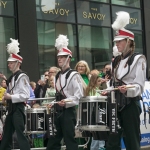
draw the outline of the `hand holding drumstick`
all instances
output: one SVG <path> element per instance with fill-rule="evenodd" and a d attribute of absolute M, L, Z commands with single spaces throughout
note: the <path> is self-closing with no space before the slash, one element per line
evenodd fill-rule
<path fill-rule="evenodd" d="M 49 108 L 53 107 L 54 104 L 58 104 L 60 106 L 64 107 L 66 104 L 66 102 L 72 102 L 72 100 L 63 100 L 56 102 L 52 102 L 46 106 Z"/>
<path fill-rule="evenodd" d="M 132 85 L 121 85 L 123 86 L 118 86 L 118 88 L 107 89 L 103 90 L 98 90 L 98 93 L 99 91 L 101 95 L 105 96 L 109 93 L 108 92 L 117 90 L 121 90 L 119 91 L 124 94 L 126 93 L 128 88 L 133 88 L 136 86 Z"/>

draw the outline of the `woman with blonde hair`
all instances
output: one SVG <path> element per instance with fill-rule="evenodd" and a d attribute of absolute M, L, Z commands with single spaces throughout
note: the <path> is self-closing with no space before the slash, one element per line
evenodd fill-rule
<path fill-rule="evenodd" d="M 76 64 L 75 69 L 81 76 L 81 79 L 83 80 L 81 80 L 84 93 L 84 96 L 86 96 L 86 90 L 88 83 L 89 85 L 90 75 L 91 77 L 90 73 L 90 69 L 87 62 L 83 60 L 80 61 Z M 80 138 L 82 139 L 77 139 L 79 140 L 78 143 L 80 145 L 84 144 L 85 143 L 84 139 Z M 79 115 L 78 113 L 78 107 L 76 111 L 77 111 L 77 119 Z M 89 150 L 90 146 L 88 143 L 88 148 Z M 79 150 L 82 150 L 82 148 L 79 148 Z"/>
<path fill-rule="evenodd" d="M 80 74 L 82 78 L 82 82 L 84 93 L 85 96 L 85 91 L 88 84 L 91 76 L 90 73 L 90 69 L 87 62 L 83 60 L 82 60 L 78 62 L 75 67 L 75 71 L 76 69 L 78 73 L 79 71 L 79 75 Z"/>

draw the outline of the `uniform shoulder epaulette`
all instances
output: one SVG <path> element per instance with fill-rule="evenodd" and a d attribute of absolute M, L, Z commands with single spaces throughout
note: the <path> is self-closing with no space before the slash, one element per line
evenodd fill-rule
<path fill-rule="evenodd" d="M 27 75 L 27 73 L 21 70 L 19 70 L 15 75 L 11 75 L 7 81 L 6 80 L 7 86 L 8 86 L 14 76 L 15 76 L 15 77 L 14 81 L 18 81 L 17 80 L 19 76 L 19 75 L 23 73 Z"/>
<path fill-rule="evenodd" d="M 129 66 L 132 65 L 132 64 L 134 60 L 135 56 L 140 55 L 142 55 L 138 52 L 136 52 L 132 54 L 128 61 L 128 64 Z"/>
<path fill-rule="evenodd" d="M 70 69 L 67 73 L 65 79 L 66 77 L 66 81 L 67 80 L 72 72 L 78 72 L 76 70 Z M 60 70 L 56 75 L 56 82 L 57 80 L 58 79 L 61 72 Z"/>

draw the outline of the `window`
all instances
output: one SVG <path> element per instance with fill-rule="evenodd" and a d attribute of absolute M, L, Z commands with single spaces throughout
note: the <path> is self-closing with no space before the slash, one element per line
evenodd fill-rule
<path fill-rule="evenodd" d="M 79 24 L 95 25 L 98 26 L 109 26 L 110 28 L 110 6 L 105 4 L 101 4 L 89 2 L 83 1 L 77 1 L 77 19 Z"/>
<path fill-rule="evenodd" d="M 36 0 L 36 5 L 37 19 L 49 20 L 54 21 L 66 22 L 75 23 L 75 15 L 74 4 L 74 0 L 56 0 L 58 1 L 52 0 Z"/>
<path fill-rule="evenodd" d="M 100 2 L 109 3 L 110 0 L 84 0 L 85 1 L 89 1 L 94 2 L 95 1 L 96 2 Z M 83 1 L 83 0 L 79 0 L 82 1 Z"/>
<path fill-rule="evenodd" d="M 102 68 L 105 63 L 109 63 L 111 62 L 112 52 L 112 46 L 111 33 L 111 29 L 107 28 L 95 27 L 79 25 L 78 27 L 79 41 L 79 46 L 80 60 L 84 60 L 87 61 L 91 69 L 92 68 L 98 68 L 98 69 Z"/>
<path fill-rule="evenodd" d="M 114 4 L 126 6 L 135 7 L 140 8 L 141 6 L 140 4 L 140 0 L 111 0 L 112 2 L 112 4 Z"/>
<path fill-rule="evenodd" d="M 115 21 L 116 17 L 116 12 L 121 11 L 125 11 L 129 13 L 130 15 L 130 22 L 126 27 L 126 28 L 131 29 L 138 30 L 142 30 L 142 26 L 141 23 L 142 25 L 141 20 L 141 10 L 137 9 L 133 9 L 129 8 L 116 6 L 112 6 L 112 13 L 113 21 Z"/>
<path fill-rule="evenodd" d="M 5 1 L 0 1 L 0 15 L 3 15 L 14 16 L 14 2 L 13 1 L 15 0 L 9 0 Z"/>
<path fill-rule="evenodd" d="M 3 74 L 8 75 L 8 73 L 10 73 L 7 67 L 7 60 L 9 55 L 8 54 L 6 50 L 6 45 L 11 42 L 10 39 L 11 38 L 15 38 L 15 26 L 14 19 L 12 18 L 8 18 L 0 17 L 0 72 L 3 72 Z"/>
<path fill-rule="evenodd" d="M 71 67 L 74 67 L 77 61 L 77 55 L 76 50 L 77 52 L 76 39 L 76 33 L 75 26 L 70 24 L 55 23 L 43 21 L 39 21 L 37 22 L 38 34 L 38 42 L 39 58 L 39 62 L 40 74 L 42 74 L 45 70 L 49 69 L 50 66 L 57 66 L 57 51 L 55 48 L 55 41 L 59 34 L 62 34 L 67 35 L 68 39 L 69 39 L 69 43 L 68 48 L 72 51 L 73 55 L 73 57 L 71 63 Z"/>

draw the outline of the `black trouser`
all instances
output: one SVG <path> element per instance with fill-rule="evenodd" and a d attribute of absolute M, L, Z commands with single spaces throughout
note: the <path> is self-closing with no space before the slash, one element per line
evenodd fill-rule
<path fill-rule="evenodd" d="M 139 106 L 137 101 L 132 100 L 121 112 L 118 112 L 118 117 L 120 121 L 121 129 L 118 130 L 118 134 L 110 134 L 109 137 L 107 145 L 106 150 L 121 150 L 121 136 L 124 135 L 124 141 L 126 149 L 127 150 L 140 150 L 140 116 L 141 110 Z"/>
<path fill-rule="evenodd" d="M 12 136 L 15 130 L 16 130 L 16 132 L 17 136 L 20 149 L 21 150 L 30 150 L 30 146 L 28 141 L 23 132 L 24 132 L 25 128 L 25 119 L 24 108 L 24 104 L 22 103 L 18 104 L 16 104 L 15 110 L 11 113 L 6 116 L 6 118 L 4 128 L 3 136 L 0 147 L 0 150 L 11 150 Z"/>
<path fill-rule="evenodd" d="M 60 150 L 61 148 L 61 141 L 63 137 L 66 145 L 67 150 L 78 150 L 78 145 L 74 137 L 75 137 L 75 133 L 76 117 L 76 112 L 74 107 L 70 107 L 70 108 L 65 109 L 61 112 L 57 113 L 55 117 L 55 123 L 56 129 L 57 131 L 55 136 L 54 137 L 50 137 L 48 142 L 47 149 L 48 150 Z"/>

